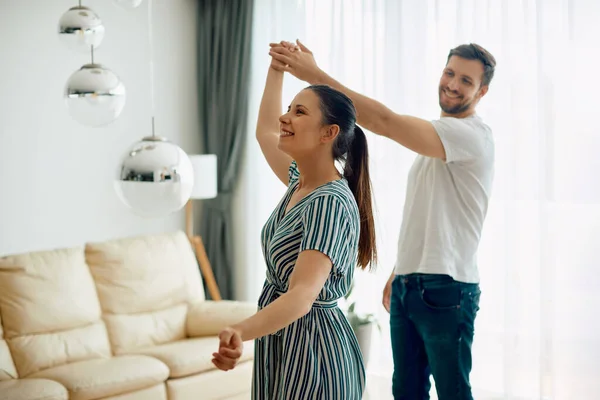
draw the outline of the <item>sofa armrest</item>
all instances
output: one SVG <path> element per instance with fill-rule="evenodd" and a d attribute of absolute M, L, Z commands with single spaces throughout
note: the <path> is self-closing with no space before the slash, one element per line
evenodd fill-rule
<path fill-rule="evenodd" d="M 193 304 L 188 311 L 186 323 L 186 329 L 188 337 L 214 336 L 219 334 L 222 329 L 226 327 L 237 323 L 249 317 L 257 312 L 257 305 L 253 303 L 234 301 L 222 300 L 220 301 L 204 301 Z"/>

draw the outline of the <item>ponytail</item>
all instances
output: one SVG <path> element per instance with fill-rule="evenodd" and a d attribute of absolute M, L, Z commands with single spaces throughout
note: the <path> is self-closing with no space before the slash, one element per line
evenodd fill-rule
<path fill-rule="evenodd" d="M 346 179 L 358 205 L 360 220 L 360 233 L 358 255 L 358 265 L 364 270 L 368 265 L 370 270 L 377 259 L 376 243 L 374 221 L 372 206 L 371 185 L 369 170 L 369 160 L 367 139 L 362 129 L 358 125 L 354 125 L 354 133 L 347 156 L 343 174 Z"/>
<path fill-rule="evenodd" d="M 369 161 L 367 139 L 361 128 L 356 125 L 356 110 L 352 101 L 347 95 L 327 85 L 311 85 L 307 89 L 313 91 L 319 98 L 321 111 L 323 115 L 322 125 L 338 125 L 340 131 L 332 146 L 332 156 L 335 161 L 345 160 L 343 174 L 352 192 L 358 207 L 360 220 L 360 232 L 357 262 L 361 269 L 372 269 L 377 259 L 375 232 L 372 204 L 371 185 L 369 170 Z"/>

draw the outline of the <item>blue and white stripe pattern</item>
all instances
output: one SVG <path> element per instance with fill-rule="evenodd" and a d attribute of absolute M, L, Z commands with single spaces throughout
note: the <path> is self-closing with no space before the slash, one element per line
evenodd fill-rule
<path fill-rule="evenodd" d="M 299 253 L 304 250 L 318 250 L 332 259 L 332 271 L 317 300 L 308 314 L 274 334 L 256 339 L 255 350 L 252 400 L 358 400 L 362 398 L 365 384 L 365 373 L 362 355 L 355 336 L 344 314 L 337 306 L 337 300 L 346 294 L 352 281 L 357 258 L 360 224 L 358 207 L 345 179 L 330 182 L 316 189 L 293 206 L 286 215 L 285 210 L 298 184 L 299 176 L 297 166 L 293 161 L 289 170 L 290 181 L 287 192 L 263 227 L 262 234 L 262 247 L 267 266 L 266 280 L 259 301 L 259 308 L 264 308 L 288 289 L 290 277 Z"/>

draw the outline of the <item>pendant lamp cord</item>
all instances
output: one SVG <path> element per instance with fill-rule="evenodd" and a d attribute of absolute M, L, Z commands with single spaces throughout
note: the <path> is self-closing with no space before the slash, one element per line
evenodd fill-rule
<path fill-rule="evenodd" d="M 149 38 L 150 60 L 150 74 L 151 104 L 152 126 L 152 136 L 155 137 L 155 126 L 154 122 L 155 114 L 155 102 L 154 79 L 154 60 L 153 37 L 153 13 L 152 0 L 148 0 L 148 20 Z"/>

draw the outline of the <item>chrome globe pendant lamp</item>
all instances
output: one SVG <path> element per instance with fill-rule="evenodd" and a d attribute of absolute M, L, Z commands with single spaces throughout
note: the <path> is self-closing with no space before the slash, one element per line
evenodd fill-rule
<path fill-rule="evenodd" d="M 75 51 L 81 52 L 85 52 L 89 51 L 90 47 L 98 48 L 101 44 L 105 34 L 105 27 L 101 19 L 94 11 L 82 5 L 80 0 L 78 5 L 71 8 L 64 13 L 59 20 L 58 29 L 59 38 L 67 47 Z"/>
<path fill-rule="evenodd" d="M 83 65 L 69 77 L 66 83 L 63 94 L 68 111 L 72 118 L 85 126 L 98 127 L 108 125 L 119 117 L 124 107 L 126 99 L 126 89 L 118 75 L 104 65 L 96 63 L 94 59 L 94 52 L 100 45 L 104 36 L 104 26 L 97 14 L 90 9 L 81 5 L 80 0 L 78 6 L 70 8 L 61 18 L 59 24 L 59 36 L 63 42 L 76 51 L 91 51 L 91 62 Z"/>
<path fill-rule="evenodd" d="M 104 65 L 96 63 L 94 59 L 94 47 L 91 46 L 91 62 L 82 66 L 69 77 L 65 86 L 64 95 L 67 108 L 72 118 L 84 125 L 94 127 L 100 127 L 108 125 L 117 119 L 123 111 L 126 100 L 126 89 L 118 75 Z"/>
<path fill-rule="evenodd" d="M 134 144 L 126 151 L 119 164 L 114 185 L 115 190 L 120 200 L 139 216 L 153 218 L 166 216 L 181 209 L 187 202 L 191 196 L 194 184 L 194 173 L 193 166 L 189 157 L 180 147 L 161 136 L 156 135 L 155 130 L 154 69 L 153 61 L 152 18 L 152 0 L 148 0 L 148 11 L 151 60 L 150 65 L 152 118 L 151 123 L 151 135 L 145 136 Z"/>
<path fill-rule="evenodd" d="M 156 136 L 153 128 L 152 135 L 144 137 L 129 148 L 120 162 L 115 183 L 115 189 L 121 201 L 126 205 L 136 214 L 143 217 L 163 217 L 179 210 L 186 204 L 191 195 L 194 184 L 194 174 L 192 164 L 187 154 L 177 145 L 160 136 Z"/>

